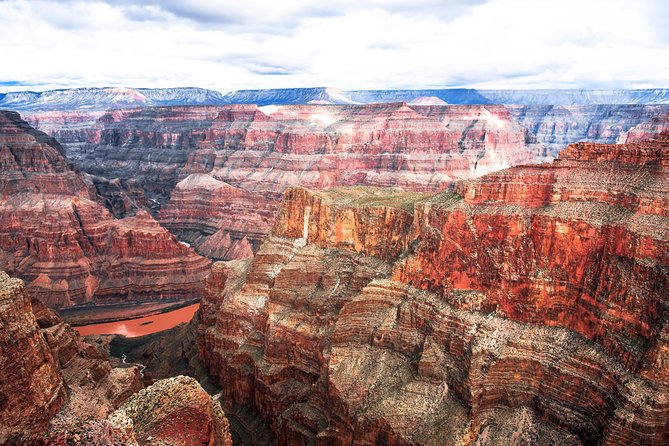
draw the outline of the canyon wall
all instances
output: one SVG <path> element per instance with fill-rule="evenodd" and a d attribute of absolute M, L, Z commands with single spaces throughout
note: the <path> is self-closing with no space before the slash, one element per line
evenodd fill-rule
<path fill-rule="evenodd" d="M 150 210 L 164 226 L 203 255 L 213 259 L 245 258 L 255 251 L 270 228 L 284 189 L 296 184 L 313 189 L 357 185 L 400 187 L 407 190 L 438 192 L 457 179 L 470 178 L 507 167 L 550 159 L 570 143 L 585 140 L 607 143 L 615 142 L 636 126 L 669 114 L 668 105 L 513 105 L 429 105 L 386 103 L 362 105 L 294 105 L 258 107 L 254 105 L 155 107 L 97 112 L 32 112 L 27 119 L 65 144 L 67 155 L 77 168 L 91 174 L 99 195 L 105 196 L 106 206 L 118 217 L 131 215 L 141 208 Z M 657 126 L 646 131 L 636 130 L 637 140 L 662 130 Z"/>
<path fill-rule="evenodd" d="M 170 298 L 190 298 L 200 296 L 202 278 L 208 273 L 209 261 L 180 243 L 145 211 L 141 210 L 132 216 L 117 220 L 104 205 L 106 198 L 98 195 L 95 183 L 90 177 L 72 170 L 65 159 L 62 147 L 52 138 L 32 128 L 14 112 L 0 112 L 0 268 L 26 280 L 30 294 L 49 306 L 59 308 L 88 303 L 101 303 Z"/>
<path fill-rule="evenodd" d="M 46 429 L 49 421 L 65 402 L 67 397 L 58 363 L 53 358 L 41 333 L 31 306 L 30 300 L 20 279 L 12 279 L 5 272 L 0 272 L 0 344 L 0 366 L 3 370 L 0 379 L 0 444 L 14 444 L 24 439 L 28 439 Z"/>
<path fill-rule="evenodd" d="M 28 119 L 64 141 L 68 157 L 77 168 L 100 178 L 117 179 L 121 186 L 133 188 L 127 194 L 133 202 L 147 204 L 157 212 L 159 222 L 204 255 L 216 259 L 245 258 L 256 249 L 270 228 L 283 192 L 287 187 L 298 184 L 315 189 L 347 185 L 395 186 L 409 190 L 440 191 L 456 178 L 468 178 L 509 166 L 543 159 L 544 149 L 527 130 L 514 121 L 506 109 L 500 106 L 409 106 L 404 103 L 358 106 L 290 106 L 259 108 L 253 105 L 234 105 L 222 107 L 167 107 L 109 111 L 83 132 L 79 123 L 80 115 L 59 118 L 52 113 L 32 114 Z M 138 183 L 143 191 L 137 193 Z"/>
<path fill-rule="evenodd" d="M 0 444 L 32 444 L 48 430 L 57 436 L 65 430 L 71 430 L 75 424 L 106 416 L 131 394 L 143 387 L 137 368 L 113 369 L 108 360 L 91 345 L 85 343 L 70 326 L 61 321 L 56 314 L 28 295 L 22 280 L 10 277 L 0 270 L 0 361 L 3 371 L 0 381 Z"/>
<path fill-rule="evenodd" d="M 617 105 L 612 104 L 590 105 L 510 105 L 506 107 L 513 117 L 522 125 L 529 129 L 536 137 L 555 156 L 568 145 L 576 142 L 587 141 L 601 143 L 614 143 L 624 134 L 635 126 L 646 124 L 656 117 L 669 114 L 669 105 L 645 105 L 628 103 Z"/>
<path fill-rule="evenodd" d="M 199 347 L 202 358 L 220 382 L 226 403 L 252 407 L 268 422 L 281 444 L 546 444 L 661 445 L 669 442 L 669 307 L 666 292 L 669 281 L 669 134 L 654 140 L 620 145 L 576 144 L 562 152 L 559 159 L 550 164 L 512 168 L 463 182 L 439 195 L 373 188 L 339 188 L 319 192 L 296 188 L 288 189 L 270 234 L 253 259 L 215 263 L 206 285 L 200 312 Z"/>

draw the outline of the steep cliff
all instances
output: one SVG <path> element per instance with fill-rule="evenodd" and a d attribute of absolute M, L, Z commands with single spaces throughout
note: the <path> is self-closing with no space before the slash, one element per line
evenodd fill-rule
<path fill-rule="evenodd" d="M 54 313 L 39 302 L 29 297 L 20 279 L 11 278 L 4 272 L 0 271 L 0 361 L 3 371 L 0 383 L 0 444 L 28 444 L 40 437 L 47 431 L 56 432 L 71 430 L 78 423 L 106 416 L 131 394 L 142 387 L 137 368 L 113 369 L 108 361 L 92 346 L 86 343 Z"/>
<path fill-rule="evenodd" d="M 620 135 L 617 142 L 619 143 L 636 142 L 655 138 L 663 132 L 669 132 L 669 109 L 667 113 L 654 116 L 651 120 L 635 126 L 626 132 Z"/>
<path fill-rule="evenodd" d="M 95 182 L 89 177 L 71 170 L 63 154 L 63 149 L 55 140 L 32 128 L 14 112 L 0 112 L 0 267 L 26 280 L 31 295 L 52 307 L 64 307 L 91 302 L 99 303 L 150 299 L 196 297 L 201 289 L 201 280 L 208 273 L 209 261 L 178 242 L 144 210 L 131 217 L 116 219 L 102 204 L 107 199 L 97 194 Z"/>
<path fill-rule="evenodd" d="M 0 271 L 0 365 L 3 371 L 0 377 L 0 445 L 19 445 L 36 444 L 86 446 L 101 445 L 226 446 L 231 444 L 228 422 L 218 403 L 207 394 L 194 379 L 182 376 L 160 381 L 144 390 L 138 367 L 112 368 L 108 358 L 94 346 L 86 342 L 67 324 L 61 321 L 57 314 L 26 294 L 23 282 Z"/>
<path fill-rule="evenodd" d="M 252 260 L 214 264 L 200 311 L 199 353 L 219 379 L 227 403 L 253 407 L 268 421 L 281 444 L 628 444 L 661 445 L 669 442 L 669 369 L 667 365 L 669 304 L 665 290 L 669 287 L 669 135 L 656 140 L 623 145 L 576 144 L 551 164 L 513 168 L 460 183 L 450 191 L 435 195 L 378 189 L 348 188 L 316 192 L 288 189 L 270 235 Z"/>
<path fill-rule="evenodd" d="M 618 105 L 614 103 L 593 105 L 511 105 L 507 107 L 512 116 L 535 135 L 538 141 L 544 144 L 554 156 L 570 144 L 582 141 L 587 141 L 601 143 L 615 143 L 626 132 L 638 125 L 644 125 L 656 117 L 669 113 L 669 105 L 634 105 L 632 101 Z"/>
<path fill-rule="evenodd" d="M 316 189 L 346 185 L 396 186 L 411 190 L 437 191 L 456 178 L 468 178 L 509 166 L 543 159 L 544 151 L 541 145 L 500 106 L 408 106 L 404 102 L 361 106 L 332 106 L 312 105 L 259 108 L 253 105 L 234 105 L 222 107 L 178 107 L 117 110 L 102 116 L 88 134 L 82 134 L 76 124 L 58 125 L 54 115 L 40 114 L 30 116 L 55 135 L 67 142 L 68 157 L 79 169 L 100 177 L 117 178 L 121 185 L 140 184 L 144 194 L 128 193 L 135 201 L 141 201 L 143 194 L 157 211 L 158 221 L 202 253 L 215 259 L 242 258 L 256 250 L 269 229 L 283 192 L 287 187 L 297 184 Z"/>
<path fill-rule="evenodd" d="M 0 271 L 0 366 L 2 370 L 0 377 L 0 444 L 17 444 L 35 437 L 45 430 L 49 421 L 65 402 L 67 397 L 58 363 L 54 360 L 37 324 L 29 298 L 20 279 L 12 279 L 5 273 Z"/>

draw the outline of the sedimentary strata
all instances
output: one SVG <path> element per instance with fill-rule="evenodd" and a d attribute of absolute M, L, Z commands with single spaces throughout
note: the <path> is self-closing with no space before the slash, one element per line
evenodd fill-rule
<path fill-rule="evenodd" d="M 394 190 L 350 188 L 313 192 L 298 188 L 288 190 L 270 235 L 253 259 L 214 264 L 200 312 L 199 353 L 221 384 L 226 403 L 252 407 L 268 422 L 281 444 L 629 444 L 660 445 L 669 442 L 668 303 L 669 253 L 669 137 L 654 140 L 622 145 L 577 144 L 566 149 L 553 164 L 513 168 L 459 183 L 451 190 L 434 196 Z"/>
<path fill-rule="evenodd" d="M 51 307 L 64 307 L 92 302 L 101 303 L 114 301 L 197 297 L 201 289 L 201 280 L 208 273 L 209 261 L 199 256 L 190 248 L 180 243 L 145 211 L 138 211 L 132 216 L 117 220 L 103 204 L 108 200 L 97 193 L 95 182 L 89 176 L 73 172 L 63 154 L 63 149 L 53 138 L 33 129 L 14 112 L 0 112 L 0 258 L 0 267 L 26 280 L 30 294 Z M 118 209 L 123 207 L 122 201 L 109 206 Z"/>

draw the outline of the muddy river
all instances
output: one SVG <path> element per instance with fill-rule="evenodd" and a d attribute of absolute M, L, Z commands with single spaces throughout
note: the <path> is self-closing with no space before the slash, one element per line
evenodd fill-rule
<path fill-rule="evenodd" d="M 181 323 L 190 321 L 199 307 L 198 303 L 175 310 L 150 316 L 113 322 L 100 323 L 73 327 L 83 336 L 95 334 L 114 334 L 123 335 L 127 337 L 134 337 L 141 336 L 165 330 L 172 328 Z"/>

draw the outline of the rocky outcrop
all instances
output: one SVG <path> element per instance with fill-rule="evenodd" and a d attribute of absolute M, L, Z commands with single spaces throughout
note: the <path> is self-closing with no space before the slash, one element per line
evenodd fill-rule
<path fill-rule="evenodd" d="M 49 347 L 43 337 L 32 310 L 31 303 L 21 280 L 10 278 L 5 272 L 0 272 L 0 366 L 3 372 L 0 376 L 0 444 L 19 444 L 28 442 L 35 438 L 45 430 L 50 420 L 65 402 L 67 397 L 58 362 L 52 357 Z"/>
<path fill-rule="evenodd" d="M 194 379 L 181 376 L 160 381 L 144 390 L 138 367 L 112 368 L 107 356 L 85 341 L 53 311 L 28 296 L 22 280 L 12 278 L 0 270 L 0 365 L 4 369 L 0 381 L 0 445 L 42 444 L 57 445 L 167 445 L 180 446 L 199 445 L 222 446 L 231 445 L 228 422 L 218 403 L 210 397 Z"/>
<path fill-rule="evenodd" d="M 200 386 L 195 379 L 182 376 L 171 378 L 158 381 L 149 387 L 140 391 L 129 399 L 115 412 L 108 418 L 114 427 L 125 426 L 125 437 L 132 443 L 147 446 L 155 445 L 184 446 L 232 446 L 232 441 L 230 435 L 228 422 L 218 402 L 214 401 Z"/>
<path fill-rule="evenodd" d="M 86 343 L 52 311 L 48 309 L 40 302 L 29 297 L 21 280 L 11 278 L 4 272 L 0 271 L 0 294 L 2 301 L 0 308 L 0 363 L 3 373 L 0 383 L 1 406 L 0 415 L 0 444 L 30 444 L 43 436 L 46 431 L 50 432 L 47 437 L 61 436 L 62 432 L 74 429 L 77 424 L 106 416 L 132 394 L 143 386 L 137 368 L 113 369 L 107 358 L 101 355 L 95 347 Z"/>
<path fill-rule="evenodd" d="M 55 140 L 29 126 L 16 113 L 0 112 L 0 215 L 0 267 L 26 280 L 31 295 L 50 306 L 59 308 L 91 302 L 98 303 L 169 298 L 190 298 L 199 296 L 201 279 L 208 273 L 209 261 L 178 242 L 145 211 L 139 211 L 133 216 L 117 220 L 102 204 L 107 201 L 97 193 L 94 181 L 71 170 L 63 155 L 63 149 Z M 123 205 L 113 201 L 112 208 L 120 209 Z"/>
<path fill-rule="evenodd" d="M 271 233 L 252 260 L 216 263 L 207 282 L 200 312 L 199 354 L 222 385 L 225 403 L 250 406 L 266 419 L 281 444 L 629 444 L 660 445 L 669 442 L 668 303 L 665 291 L 669 285 L 669 177 L 667 171 L 668 138 L 623 145 L 576 144 L 549 165 L 517 167 L 459 183 L 453 190 L 436 195 L 351 187 L 317 192 L 296 188 L 287 191 Z"/>

